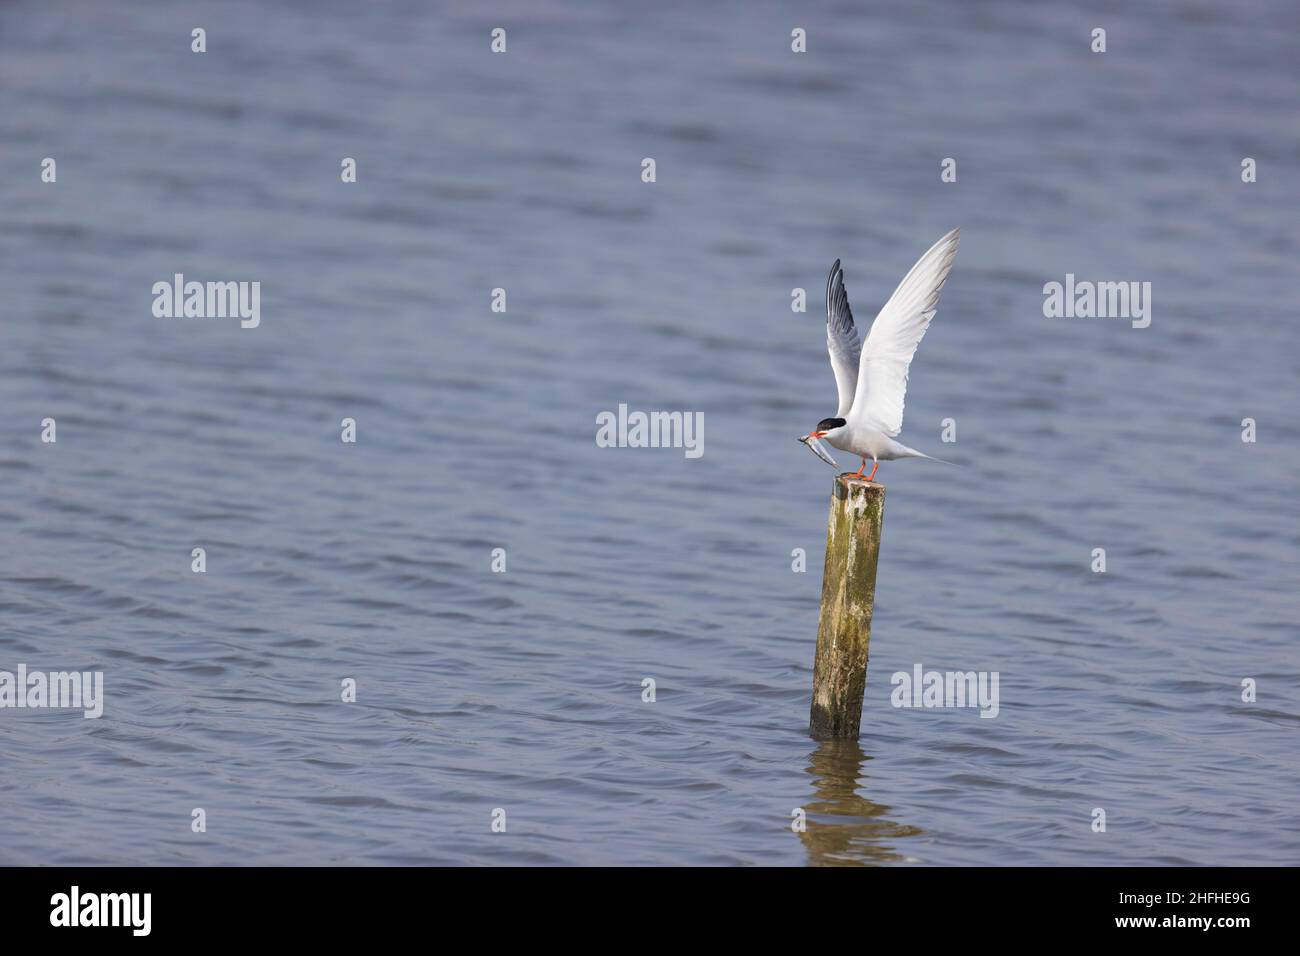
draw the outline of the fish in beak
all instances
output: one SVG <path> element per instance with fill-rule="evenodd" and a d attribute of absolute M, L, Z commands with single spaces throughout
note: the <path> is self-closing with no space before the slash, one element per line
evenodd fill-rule
<path fill-rule="evenodd" d="M 822 460 L 833 467 L 838 467 L 837 463 L 831 458 L 820 441 L 820 437 L 826 433 L 815 431 L 807 435 L 800 437 L 798 440 L 802 443 L 806 444 L 809 449 Z"/>

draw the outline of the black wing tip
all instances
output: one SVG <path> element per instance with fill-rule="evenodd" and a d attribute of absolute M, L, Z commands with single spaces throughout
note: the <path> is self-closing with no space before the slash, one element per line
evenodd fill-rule
<path fill-rule="evenodd" d="M 842 277 L 841 260 L 837 258 L 834 262 L 828 274 L 826 288 L 828 311 L 831 305 L 831 299 L 836 295 L 837 288 L 842 288 L 843 281 Z"/>
<path fill-rule="evenodd" d="M 837 258 L 834 262 L 828 275 L 827 283 L 828 293 L 833 289 L 837 282 L 842 282 L 843 271 L 841 267 L 841 260 Z"/>
<path fill-rule="evenodd" d="M 826 295 L 828 324 L 838 332 L 848 332 L 854 330 L 854 322 L 844 282 L 841 262 L 837 257 L 828 276 Z"/>

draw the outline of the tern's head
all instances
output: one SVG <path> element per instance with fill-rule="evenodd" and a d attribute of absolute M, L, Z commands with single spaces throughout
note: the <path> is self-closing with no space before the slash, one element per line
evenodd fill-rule
<path fill-rule="evenodd" d="M 828 464 L 837 467 L 836 463 L 826 452 L 821 445 L 820 439 L 828 437 L 833 438 L 841 434 L 846 425 L 845 419 L 840 418 L 827 418 L 818 423 L 818 427 L 798 440 L 804 443 L 820 458 Z"/>
<path fill-rule="evenodd" d="M 815 429 L 801 440 L 805 440 L 813 438 L 834 438 L 839 434 L 839 430 L 846 426 L 846 420 L 842 418 L 827 418 L 820 421 Z"/>

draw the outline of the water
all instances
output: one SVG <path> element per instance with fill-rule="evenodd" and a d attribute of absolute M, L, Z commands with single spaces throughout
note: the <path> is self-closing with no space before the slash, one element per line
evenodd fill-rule
<path fill-rule="evenodd" d="M 1259 3 L 1250 16 L 1206 4 L 1104 5 L 1088 13 L 1020 4 L 776 5 L 561 6 L 521 0 L 466 14 L 407 4 L 192 5 L 8 4 L 0 9 L 0 276 L 5 292 L 0 398 L 4 403 L 0 669 L 103 670 L 107 700 L 99 721 L 67 711 L 0 711 L 0 864 L 1300 863 L 1295 473 L 1300 364 L 1294 325 L 1297 16 L 1292 4 Z M 811 742 L 806 727 L 831 471 L 793 440 L 835 409 L 822 332 L 825 270 L 839 256 L 862 327 L 923 249 L 955 224 L 964 229 L 956 266 L 912 371 L 903 441 L 964 464 L 882 463 L 888 495 L 863 737 L 859 744 Z M 153 318 L 151 286 L 180 272 L 193 279 L 261 281 L 261 325 Z M 1153 324 L 1043 318 L 1042 285 L 1065 276 L 1153 282 Z M 704 454 L 595 447 L 595 415 L 618 407 L 704 411 Z M 1000 714 L 890 707 L 891 673 L 925 667 L 1000 672 Z M 788 51 L 793 26 L 809 30 L 808 55 Z M 508 28 L 508 53 L 487 50 L 495 25 Z M 1240 182 L 1241 157 L 1259 160 L 1259 182 Z M 340 183 L 342 157 L 358 159 L 358 183 Z M 1088 52 L 1097 25 L 1108 28 L 1109 53 Z M 791 313 L 793 287 L 809 289 L 808 314 Z M 189 52 L 192 27 L 207 29 L 208 53 Z M 938 181 L 943 157 L 958 159 L 958 182 Z M 38 180 L 43 157 L 57 159 L 57 185 Z M 57 419 L 57 444 L 39 442 L 42 418 Z M 190 572 L 191 548 L 207 549 L 207 574 Z M 358 443 L 338 440 L 343 417 L 357 419 Z M 1258 443 L 1241 443 L 1242 418 L 1258 420 Z M 807 549 L 808 573 L 791 573 L 792 549 Z M 494 287 L 507 289 L 507 313 L 489 311 Z M 639 181 L 645 156 L 657 159 L 657 183 Z M 793 808 L 808 811 L 808 832 L 790 832 Z M 1107 574 L 1090 572 L 1095 547 L 1107 549 Z M 507 833 L 490 832 L 492 809 L 506 809 Z M 946 417 L 957 420 L 957 444 L 939 442 Z M 507 573 L 491 573 L 492 549 L 506 549 Z"/>

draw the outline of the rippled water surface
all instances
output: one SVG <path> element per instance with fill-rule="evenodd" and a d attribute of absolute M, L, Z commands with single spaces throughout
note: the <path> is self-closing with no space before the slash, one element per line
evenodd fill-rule
<path fill-rule="evenodd" d="M 105 714 L 0 709 L 0 863 L 1010 864 L 1300 863 L 1297 524 L 1296 87 L 1300 21 L 1293 4 L 1120 3 L 1073 8 L 1013 3 L 564 5 L 517 0 L 461 13 L 405 3 L 9 3 L 0 8 L 0 396 L 7 412 L 0 454 L 0 669 L 103 670 Z M 824 345 L 822 283 L 838 256 L 862 327 L 916 257 L 955 224 L 963 241 L 936 319 L 913 365 L 903 441 L 963 464 L 882 463 L 888 495 L 862 740 L 819 745 L 806 732 L 831 471 L 792 440 L 835 409 Z M 154 318 L 151 286 L 180 272 L 193 279 L 261 281 L 261 325 Z M 1044 318 L 1042 284 L 1065 277 L 1152 282 L 1153 324 Z M 1000 714 L 891 707 L 891 673 L 926 667 L 1000 672 Z M 596 447 L 595 415 L 619 407 L 703 411 L 705 454 Z M 507 54 L 488 51 L 491 27 L 508 28 Z M 1094 26 L 1108 29 L 1108 53 L 1088 52 Z M 808 54 L 790 53 L 792 28 L 808 30 Z M 357 159 L 358 183 L 339 182 L 343 156 Z M 193 27 L 206 28 L 208 53 L 189 52 Z M 808 313 L 791 312 L 792 288 L 809 290 Z M 958 160 L 958 182 L 940 183 L 942 158 Z M 359 423 L 355 446 L 339 441 L 342 418 Z M 1240 182 L 1245 156 L 1258 159 L 1259 182 Z M 45 156 L 57 159 L 57 184 L 39 181 Z M 358 681 L 357 703 L 339 702 L 344 677 Z M 190 572 L 193 547 L 207 549 L 207 573 Z M 940 443 L 942 419 L 956 419 L 957 444 Z M 641 183 L 642 158 L 657 160 L 657 183 Z M 791 573 L 793 549 L 808 551 L 808 573 Z M 793 808 L 808 811 L 807 833 L 790 831 Z M 506 809 L 507 833 L 490 832 L 493 808 Z M 40 442 L 45 417 L 57 419 L 57 443 Z M 193 808 L 205 808 L 207 833 L 190 832 Z M 495 287 L 507 289 L 507 313 L 489 309 Z"/>

